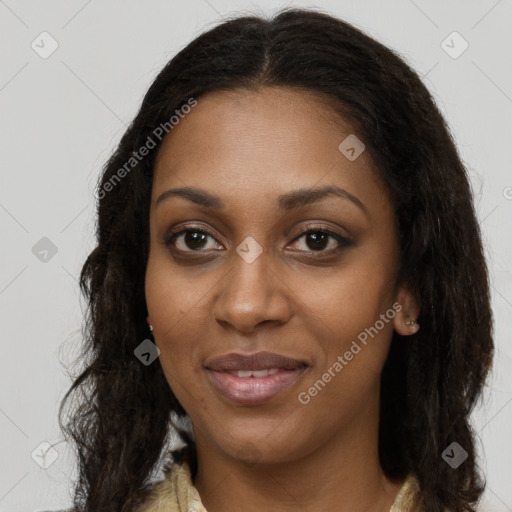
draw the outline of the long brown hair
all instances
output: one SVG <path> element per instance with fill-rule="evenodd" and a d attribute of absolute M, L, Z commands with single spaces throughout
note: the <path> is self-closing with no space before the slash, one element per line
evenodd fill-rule
<path fill-rule="evenodd" d="M 312 91 L 324 97 L 333 110 L 353 124 L 392 194 L 399 228 L 401 255 L 401 276 L 417 294 L 421 304 L 420 331 L 408 340 L 395 333 L 382 375 L 379 453 L 383 471 L 391 478 L 415 474 L 421 487 L 420 501 L 428 511 L 473 511 L 485 487 L 475 459 L 475 440 L 469 418 L 491 366 L 494 349 L 487 269 L 467 174 L 448 128 L 433 99 L 416 73 L 394 52 L 342 20 L 317 11 L 292 9 L 282 11 L 269 20 L 255 15 L 228 20 L 199 36 L 169 61 L 151 85 L 138 112 L 104 169 L 98 187 L 97 244 L 83 265 L 79 284 L 89 304 L 84 330 L 84 343 L 80 359 L 86 364 L 62 400 L 59 416 L 62 431 L 74 441 L 79 468 L 73 506 L 80 512 L 134 511 L 145 499 L 172 431 L 180 434 L 183 441 L 193 448 L 193 440 L 171 419 L 187 415 L 171 391 L 158 360 L 146 367 L 134 355 L 134 351 L 147 336 L 144 278 L 149 246 L 149 209 L 154 162 L 161 143 L 154 130 L 166 122 L 192 98 L 200 102 L 205 93 L 229 89 L 280 86 Z M 454 441 L 468 453 L 468 459 L 455 470 L 440 455 Z M 147 144 L 150 136 L 158 146 L 137 162 L 129 160 L 138 149 Z M 72 404 L 67 424 L 63 425 L 64 404 Z"/>

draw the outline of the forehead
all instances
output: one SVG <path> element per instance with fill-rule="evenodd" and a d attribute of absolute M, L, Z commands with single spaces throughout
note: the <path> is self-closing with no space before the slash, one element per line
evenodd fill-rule
<path fill-rule="evenodd" d="M 341 118 L 325 100 L 311 92 L 281 87 L 265 88 L 253 90 L 216 91 L 199 98 L 197 105 L 173 129 L 165 138 L 157 158 L 153 183 L 153 197 L 172 187 L 191 186 L 205 188 L 229 201 L 259 202 L 274 199 L 285 192 L 299 188 L 335 185 L 374 202 L 383 199 L 383 187 L 367 151 L 363 151 L 355 160 L 350 161 L 338 146 L 348 137 L 355 137 L 351 125 Z"/>

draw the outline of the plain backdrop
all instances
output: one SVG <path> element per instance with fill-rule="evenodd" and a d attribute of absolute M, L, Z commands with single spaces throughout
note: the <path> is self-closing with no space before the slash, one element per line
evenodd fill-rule
<path fill-rule="evenodd" d="M 512 351 L 510 340 L 512 329 L 512 180 L 510 160 L 512 125 L 512 69 L 510 65 L 512 12 L 511 0 L 451 1 L 441 0 L 279 2 L 273 1 L 198 0 L 178 1 L 77 0 L 36 2 L 17 0 L 0 0 L 0 60 L 1 156 L 0 220 L 1 234 L 0 299 L 1 318 L 0 473 L 0 511 L 21 512 L 63 508 L 71 504 L 71 482 L 76 475 L 73 453 L 61 435 L 57 422 L 58 404 L 70 384 L 65 368 L 78 352 L 83 311 L 76 278 L 94 242 L 94 186 L 102 167 L 138 109 L 143 95 L 162 66 L 193 38 L 225 18 L 240 13 L 272 13 L 285 6 L 316 7 L 347 20 L 395 50 L 420 74 L 446 117 L 472 181 L 492 278 L 492 303 L 495 316 L 496 354 L 494 371 L 483 400 L 473 414 L 481 465 L 489 482 L 482 511 L 512 511 L 512 442 L 510 435 L 512 420 Z M 50 445 L 54 448 L 47 455 L 54 458 L 46 469 L 36 462 L 39 453 Z"/>

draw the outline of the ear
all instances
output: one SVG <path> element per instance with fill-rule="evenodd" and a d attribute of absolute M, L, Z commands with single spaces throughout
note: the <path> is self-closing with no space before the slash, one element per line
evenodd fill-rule
<path fill-rule="evenodd" d="M 405 336 L 415 334 L 421 328 L 417 322 L 420 310 L 420 306 L 418 298 L 413 294 L 407 285 L 403 285 L 398 288 L 395 299 L 401 307 L 400 309 L 396 308 L 396 314 L 393 321 L 394 330 L 399 334 Z"/>

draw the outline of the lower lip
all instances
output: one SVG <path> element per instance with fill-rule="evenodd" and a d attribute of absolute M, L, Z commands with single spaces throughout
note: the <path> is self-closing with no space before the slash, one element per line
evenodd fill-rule
<path fill-rule="evenodd" d="M 232 402 L 242 405 L 254 405 L 263 403 L 268 401 L 287 388 L 293 385 L 306 368 L 302 367 L 293 370 L 281 369 L 275 374 L 262 377 L 238 377 L 229 373 L 207 369 L 207 373 L 214 387 L 226 398 Z"/>

